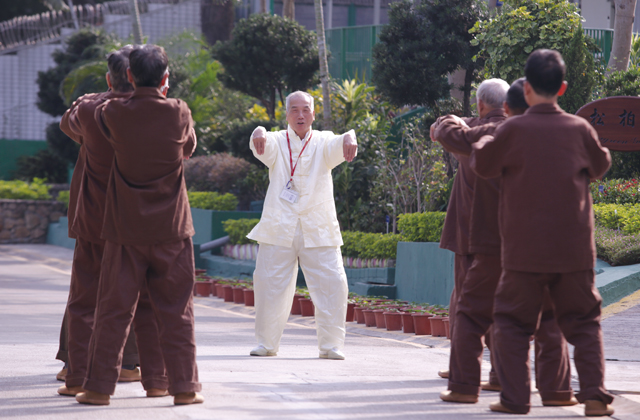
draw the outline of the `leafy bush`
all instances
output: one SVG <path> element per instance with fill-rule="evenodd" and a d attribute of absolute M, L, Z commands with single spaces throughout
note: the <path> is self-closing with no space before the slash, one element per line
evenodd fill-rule
<path fill-rule="evenodd" d="M 68 211 L 70 199 L 70 193 L 69 189 L 64 191 L 59 191 L 57 196 L 56 199 L 57 201 L 62 203 L 65 204 L 65 207 Z"/>
<path fill-rule="evenodd" d="M 194 208 L 198 208 L 207 210 L 228 211 L 236 210 L 238 203 L 237 199 L 232 193 L 221 194 L 214 192 L 193 192 L 189 191 L 188 195 L 190 206 Z"/>
<path fill-rule="evenodd" d="M 623 180 L 625 179 L 610 179 L 602 181 L 600 180 L 595 181 L 590 184 L 590 189 L 594 204 L 629 204 L 640 203 L 640 181 L 637 179 Z"/>
<path fill-rule="evenodd" d="M 402 235 L 404 240 L 410 242 L 439 242 L 444 224 L 446 212 L 426 212 L 424 213 L 417 213 L 403 214 L 398 217 L 398 228 Z"/>
<path fill-rule="evenodd" d="M 17 199 L 40 200 L 49 200 L 51 197 L 49 193 L 49 187 L 44 184 L 44 180 L 39 178 L 35 178 L 31 184 L 20 180 L 6 181 L 0 180 L 0 199 Z"/>
<path fill-rule="evenodd" d="M 635 264 L 640 263 L 640 234 L 627 235 L 611 229 L 601 226 L 596 226 L 595 233 L 595 238 L 597 257 L 607 262 L 613 266 Z"/>
<path fill-rule="evenodd" d="M 194 157 L 185 161 L 184 166 L 186 186 L 189 190 L 198 191 L 214 191 L 222 193 L 226 193 L 237 187 L 237 182 L 247 176 L 250 168 L 250 163 L 243 159 L 237 158 L 225 153 L 220 153 L 207 156 Z"/>
<path fill-rule="evenodd" d="M 256 241 L 251 240 L 245 236 L 259 223 L 259 219 L 238 219 L 236 220 L 227 220 L 222 222 L 224 230 L 230 237 L 230 243 L 234 245 L 238 245 L 256 243 Z"/>
<path fill-rule="evenodd" d="M 253 152 L 250 150 L 249 141 L 251 135 L 257 126 L 263 126 L 268 131 L 277 126 L 275 122 L 267 120 L 254 120 L 237 120 L 229 123 L 226 130 L 221 134 L 220 139 L 227 151 L 230 151 L 233 155 L 263 167 L 263 164 L 253 156 Z"/>
<path fill-rule="evenodd" d="M 626 71 L 620 71 L 612 72 L 607 78 L 604 84 L 604 97 L 615 96 L 640 96 L 640 68 L 635 67 L 631 67 Z"/>
<path fill-rule="evenodd" d="M 349 257 L 371 259 L 375 258 L 380 259 L 396 259 L 397 243 L 402 239 L 400 234 L 393 234 L 371 233 L 348 231 L 343 231 L 342 234 L 344 244 L 342 247 L 342 252 L 343 256 Z"/>
<path fill-rule="evenodd" d="M 625 205 L 609 204 L 599 204 L 594 206 L 594 211 L 596 222 L 599 225 L 603 227 L 620 230 L 626 234 L 635 234 L 640 232 L 640 204 L 629 204 Z"/>

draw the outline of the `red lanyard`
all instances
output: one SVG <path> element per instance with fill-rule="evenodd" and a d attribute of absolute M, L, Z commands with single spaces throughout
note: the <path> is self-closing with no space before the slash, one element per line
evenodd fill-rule
<path fill-rule="evenodd" d="M 299 159 L 307 145 L 310 141 L 312 136 L 312 131 L 311 133 L 308 140 L 307 140 L 302 148 L 296 161 L 295 166 L 293 164 L 292 158 L 292 154 L 288 132 L 288 129 L 286 135 L 287 136 L 288 148 L 289 148 L 290 156 L 291 177 L 291 179 L 293 178 L 295 170 L 297 166 Z"/>

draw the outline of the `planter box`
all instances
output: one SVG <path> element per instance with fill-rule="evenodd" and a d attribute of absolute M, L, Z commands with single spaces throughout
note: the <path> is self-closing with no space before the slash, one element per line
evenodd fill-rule
<path fill-rule="evenodd" d="M 422 302 L 427 302 L 431 304 L 448 305 L 454 284 L 454 253 L 439 248 L 439 243 L 413 242 L 399 242 L 397 250 L 395 285 L 397 289 L 396 298 L 404 300 Z"/>

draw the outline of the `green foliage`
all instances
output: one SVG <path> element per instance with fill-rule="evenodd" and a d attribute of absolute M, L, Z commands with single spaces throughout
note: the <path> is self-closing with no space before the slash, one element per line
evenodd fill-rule
<path fill-rule="evenodd" d="M 37 178 L 42 178 L 52 183 L 66 183 L 68 178 L 67 162 L 61 158 L 49 149 L 45 149 L 32 156 L 23 155 L 17 159 L 17 168 L 12 175 L 16 178 L 28 181 Z"/>
<path fill-rule="evenodd" d="M 242 120 L 238 119 L 229 123 L 225 131 L 220 134 L 219 138 L 219 142 L 223 145 L 224 149 L 230 152 L 235 156 L 242 158 L 261 167 L 263 166 L 262 162 L 255 158 L 249 146 L 249 140 L 254 130 L 258 126 L 263 126 L 268 131 L 277 127 L 277 122 L 266 120 Z"/>
<path fill-rule="evenodd" d="M 604 97 L 615 96 L 640 96 L 640 68 L 636 67 L 629 67 L 628 71 L 616 71 L 611 73 L 607 78 L 604 84 Z"/>
<path fill-rule="evenodd" d="M 571 90 L 565 105 L 576 106 L 587 94 L 597 81 L 599 76 L 589 59 L 581 60 L 585 53 L 585 49 L 592 49 L 592 43 L 588 43 L 587 38 L 576 34 L 577 30 L 582 33 L 580 13 L 576 5 L 565 0 L 511 0 L 503 7 L 504 11 L 493 19 L 477 21 L 471 32 L 475 34 L 475 38 L 471 43 L 481 48 L 476 58 L 485 59 L 484 77 L 500 77 L 510 83 L 524 75 L 524 66 L 529 54 L 539 48 L 555 49 L 565 56 L 565 63 L 568 69 L 567 80 L 570 86 L 586 91 Z M 584 42 L 579 46 L 581 37 Z"/>
<path fill-rule="evenodd" d="M 232 211 L 236 210 L 238 203 L 237 197 L 230 193 L 220 194 L 216 192 L 196 192 L 188 191 L 188 195 L 190 206 L 194 208 L 198 208 L 207 210 L 228 211 Z"/>
<path fill-rule="evenodd" d="M 607 262 L 613 266 L 635 264 L 640 263 L 640 234 L 627 234 L 601 226 L 596 225 L 594 236 L 595 236 L 596 251 L 599 258 Z"/>
<path fill-rule="evenodd" d="M 234 245 L 240 245 L 245 244 L 256 243 L 256 242 L 247 238 L 246 236 L 258 223 L 260 219 L 237 219 L 235 220 L 227 220 L 222 222 L 224 230 L 230 237 L 230 243 Z"/>
<path fill-rule="evenodd" d="M 469 30 L 481 15 L 480 2 L 469 0 L 435 0 L 416 3 L 408 0 L 391 3 L 389 13 L 389 24 L 380 32 L 380 42 L 373 47 L 373 81 L 382 94 L 389 98 L 392 103 L 398 106 L 409 104 L 420 105 L 432 105 L 439 99 L 448 95 L 449 87 L 446 75 L 460 67 L 466 69 L 474 66 L 472 58 L 478 49 L 470 44 L 471 37 Z"/>
<path fill-rule="evenodd" d="M 66 107 L 70 107 L 73 102 L 81 96 L 87 93 L 102 92 L 108 90 L 108 85 L 105 76 L 109 69 L 106 60 L 102 59 L 84 64 L 72 70 L 65 77 L 62 82 L 60 89 L 60 94 Z"/>
<path fill-rule="evenodd" d="M 402 240 L 401 235 L 395 234 L 369 233 L 353 231 L 342 231 L 343 244 L 342 251 L 343 256 L 349 257 L 369 259 L 396 259 L 397 243 Z"/>
<path fill-rule="evenodd" d="M 446 212 L 426 212 L 424 213 L 417 213 L 403 214 L 398 217 L 398 227 L 403 237 L 403 240 L 409 242 L 439 242 L 444 224 Z"/>
<path fill-rule="evenodd" d="M 281 93 L 286 91 L 305 90 L 313 84 L 314 74 L 319 69 L 318 52 L 315 34 L 294 21 L 280 16 L 267 14 L 255 14 L 238 22 L 233 31 L 231 40 L 217 43 L 213 49 L 214 57 L 222 63 L 226 70 L 217 77 L 229 88 L 235 89 L 260 100 L 266 108 L 270 118 L 275 120 L 276 91 Z"/>
<path fill-rule="evenodd" d="M 68 210 L 69 206 L 70 198 L 70 191 L 66 190 L 64 191 L 59 191 L 56 200 L 64 204 L 66 209 Z"/>
<path fill-rule="evenodd" d="M 590 185 L 590 190 L 594 204 L 631 204 L 640 203 L 640 181 L 634 178 L 629 180 L 619 179 L 595 180 Z"/>
<path fill-rule="evenodd" d="M 48 186 L 44 184 L 45 179 L 36 178 L 30 183 L 18 180 L 6 181 L 0 180 L 0 199 L 15 199 L 38 200 L 47 200 L 51 199 Z"/>
<path fill-rule="evenodd" d="M 619 230 L 627 234 L 635 234 L 640 232 L 640 204 L 628 204 L 624 205 L 612 204 L 596 204 L 594 208 L 595 219 L 597 224 L 606 228 Z"/>
<path fill-rule="evenodd" d="M 342 85 L 332 80 L 331 87 L 332 93 L 331 97 L 332 101 L 332 116 L 334 120 L 334 132 L 344 132 L 352 128 L 355 123 L 362 121 L 368 117 L 371 109 L 375 106 L 373 104 L 374 98 L 373 94 L 375 88 L 364 83 L 358 83 L 356 79 L 342 81 Z"/>

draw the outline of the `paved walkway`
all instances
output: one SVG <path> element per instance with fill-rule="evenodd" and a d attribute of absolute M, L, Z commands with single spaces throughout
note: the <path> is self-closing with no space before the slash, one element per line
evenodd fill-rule
<path fill-rule="evenodd" d="M 196 298 L 196 336 L 198 347 L 198 363 L 205 401 L 202 405 L 175 407 L 171 398 L 147 399 L 139 383 L 119 384 L 109 407 L 79 406 L 73 398 L 58 396 L 55 389 L 62 384 L 54 379 L 62 364 L 54 359 L 58 343 L 59 328 L 68 292 L 72 250 L 46 245 L 0 245 L 0 418 L 33 419 L 253 419 L 350 419 L 425 419 L 434 420 L 514 418 L 550 419 L 579 418 L 583 412 L 583 405 L 567 408 L 542 407 L 538 394 L 532 396 L 533 409 L 527 417 L 491 413 L 487 405 L 498 398 L 497 393 L 483 392 L 479 404 L 465 405 L 440 402 L 438 395 L 446 386 L 446 381 L 438 378 L 436 372 L 448 365 L 449 343 L 446 339 L 413 336 L 349 324 L 346 347 L 347 361 L 318 359 L 313 319 L 292 316 L 286 329 L 278 357 L 268 358 L 249 357 L 248 352 L 254 345 L 253 329 L 254 313 L 252 308 L 226 303 L 216 298 Z M 603 322 L 607 362 L 607 387 L 618 395 L 614 403 L 616 419 L 640 419 L 640 314 L 639 295 L 606 309 L 610 315 Z M 482 369 L 486 378 L 488 364 Z"/>

